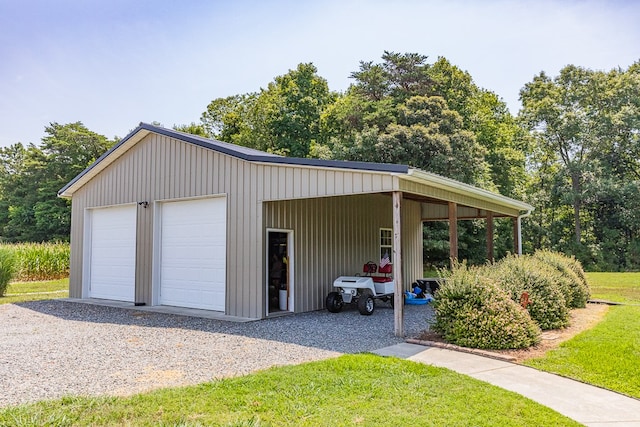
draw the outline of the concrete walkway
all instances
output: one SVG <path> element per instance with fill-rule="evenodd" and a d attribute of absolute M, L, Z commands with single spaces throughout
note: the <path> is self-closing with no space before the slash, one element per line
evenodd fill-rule
<path fill-rule="evenodd" d="M 393 356 L 449 369 L 517 393 L 535 401 L 587 426 L 600 427 L 607 426 L 624 427 L 640 427 L 640 401 L 614 392 L 516 364 L 476 355 L 452 350 L 406 343 L 402 343 L 378 350 L 374 353 L 385 356 Z"/>

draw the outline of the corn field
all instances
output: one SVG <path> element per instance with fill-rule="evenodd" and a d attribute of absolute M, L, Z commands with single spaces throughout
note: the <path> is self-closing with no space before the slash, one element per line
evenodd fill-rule
<path fill-rule="evenodd" d="M 10 252 L 13 256 L 14 268 L 13 281 L 22 281 L 53 280 L 68 277 L 69 272 L 70 247 L 69 243 L 20 243 L 18 244 L 0 244 L 0 250 Z"/>

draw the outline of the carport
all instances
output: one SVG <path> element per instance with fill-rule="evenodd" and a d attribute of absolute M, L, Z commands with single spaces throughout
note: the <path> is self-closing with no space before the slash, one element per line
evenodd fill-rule
<path fill-rule="evenodd" d="M 406 175 L 400 177 L 399 191 L 393 191 L 393 230 L 394 240 L 393 261 L 394 265 L 402 265 L 403 257 L 401 250 L 402 246 L 402 208 L 403 200 L 419 201 L 421 208 L 421 222 L 448 221 L 449 227 L 449 235 L 450 257 L 452 261 L 458 259 L 458 235 L 457 220 L 484 219 L 487 223 L 486 231 L 487 259 L 494 260 L 494 218 L 512 217 L 513 231 L 514 253 L 522 254 L 521 239 L 521 219 L 529 215 L 533 209 L 531 205 L 463 183 L 416 169 L 410 169 Z M 403 295 L 404 287 L 401 267 L 396 272 L 394 331 L 397 336 L 404 336 Z"/>
<path fill-rule="evenodd" d="M 336 277 L 358 271 L 367 260 L 379 261 L 382 249 L 393 253 L 396 308 L 395 335 L 404 335 L 402 297 L 405 285 L 423 276 L 423 222 L 428 221 L 450 221 L 451 259 L 457 259 L 457 220 L 480 217 L 488 221 L 488 252 L 492 258 L 493 218 L 513 217 L 515 242 L 519 243 L 519 219 L 533 209 L 528 204 L 404 165 L 284 157 L 143 123 L 64 187 L 58 196 L 72 199 L 70 291 L 71 298 L 104 299 L 138 306 L 153 305 L 210 310 L 233 319 L 260 319 L 292 312 L 299 313 L 323 309 L 325 299 Z M 275 303 L 283 292 L 285 301 L 282 306 Z"/>

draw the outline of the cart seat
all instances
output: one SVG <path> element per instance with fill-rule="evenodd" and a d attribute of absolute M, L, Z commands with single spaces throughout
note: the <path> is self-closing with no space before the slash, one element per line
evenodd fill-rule
<path fill-rule="evenodd" d="M 376 264 L 370 261 L 363 265 L 363 273 L 364 273 L 368 276 L 372 274 L 377 272 L 378 269 Z"/>
<path fill-rule="evenodd" d="M 393 281 L 392 277 L 389 276 L 392 272 L 392 264 L 387 264 L 383 266 L 381 266 L 378 270 L 378 272 L 381 273 L 385 274 L 385 276 L 374 276 L 372 277 L 374 282 L 379 283 L 384 283 Z"/>

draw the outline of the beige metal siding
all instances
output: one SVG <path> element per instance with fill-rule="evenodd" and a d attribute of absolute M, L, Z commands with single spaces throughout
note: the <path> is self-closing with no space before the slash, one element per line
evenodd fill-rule
<path fill-rule="evenodd" d="M 84 211 L 87 207 L 115 205 L 124 203 L 149 201 L 149 208 L 138 207 L 137 247 L 136 256 L 136 301 L 152 304 L 153 224 L 154 201 L 220 194 L 227 194 L 228 206 L 228 217 L 238 221 L 229 221 L 227 240 L 228 244 L 227 283 L 227 314 L 255 318 L 262 317 L 262 254 L 262 233 L 258 226 L 261 222 L 261 209 L 254 190 L 257 180 L 257 166 L 190 144 L 156 134 L 150 134 L 74 194 L 72 206 L 72 243 L 70 286 L 70 297 L 82 297 L 82 278 Z"/>
<path fill-rule="evenodd" d="M 261 165 L 262 189 L 258 194 L 259 200 L 270 201 L 289 199 L 296 199 L 382 192 L 394 191 L 394 178 L 388 174 L 363 171 L 326 170 L 322 169 L 274 165 Z"/>
<path fill-rule="evenodd" d="M 421 217 L 421 208 L 420 203 L 406 199 L 402 201 L 401 212 L 402 241 L 403 243 L 402 252 L 403 278 L 405 289 L 408 289 L 410 284 L 419 278 L 422 278 L 424 273 L 423 258 L 423 225 Z"/>
<path fill-rule="evenodd" d="M 392 190 L 394 179 L 388 174 L 354 171 L 338 171 L 281 165 L 251 163 L 188 143 L 154 133 L 150 133 L 73 194 L 72 213 L 70 297 L 82 297 L 82 277 L 84 214 L 85 208 L 148 201 L 148 209 L 138 205 L 136 264 L 136 301 L 151 304 L 152 298 L 154 201 L 220 194 L 226 194 L 228 204 L 226 313 L 235 316 L 259 318 L 264 316 L 264 287 L 263 246 L 264 226 L 262 214 L 262 200 L 285 198 L 296 199 L 333 196 L 353 192 L 379 192 Z M 321 203 L 327 219 L 333 218 L 332 200 L 327 199 L 319 202 L 309 200 L 304 203 Z M 296 220 L 301 225 L 305 220 L 299 212 L 282 212 L 282 221 Z M 319 307 L 325 296 L 317 289 L 308 307 Z M 341 259 L 349 259 L 352 248 L 339 248 Z M 315 238 L 327 238 L 309 225 L 308 233 Z M 317 283 L 320 279 L 320 270 L 311 270 Z M 346 205 L 354 213 L 370 213 Z M 339 224 L 344 233 L 350 232 L 344 224 Z M 391 216 L 390 207 L 385 214 Z"/>
<path fill-rule="evenodd" d="M 332 287 L 333 280 L 340 275 L 351 275 L 361 272 L 362 266 L 367 261 L 379 262 L 379 228 L 392 228 L 392 203 L 391 196 L 376 194 L 270 202 L 264 204 L 265 228 L 287 229 L 294 231 L 294 279 L 295 311 L 300 312 L 320 309 L 324 307 L 324 299 Z M 403 272 L 405 287 L 417 278 L 422 277 L 422 229 L 420 203 L 404 199 L 402 204 Z M 266 288 L 266 277 L 263 282 Z"/>

